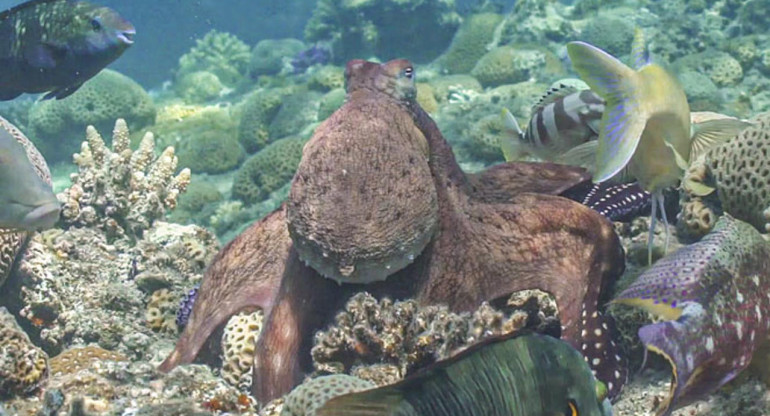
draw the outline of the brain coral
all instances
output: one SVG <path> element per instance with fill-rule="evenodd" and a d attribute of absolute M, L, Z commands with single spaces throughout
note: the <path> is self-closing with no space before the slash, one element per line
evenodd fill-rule
<path fill-rule="evenodd" d="M 31 133 L 47 159 L 59 160 L 70 155 L 76 151 L 87 126 L 92 125 L 99 130 L 107 131 L 111 130 L 116 119 L 123 118 L 134 129 L 139 130 L 155 121 L 156 110 L 151 98 L 139 84 L 124 75 L 106 68 L 84 84 L 77 92 L 62 100 L 50 100 L 37 102 L 29 111 L 29 125 Z"/>
<path fill-rule="evenodd" d="M 4 308 L 0 308 L 0 398 L 17 395 L 24 395 L 34 392 L 46 378 L 48 373 L 48 357 L 43 351 L 32 344 L 28 337 L 18 325 L 14 317 Z"/>
<path fill-rule="evenodd" d="M 193 173 L 207 173 L 214 174 L 227 172 L 239 166 L 245 156 L 245 152 L 235 137 L 221 131 L 209 129 L 198 133 L 193 137 L 179 143 L 177 155 L 181 165 L 188 167 Z"/>
<path fill-rule="evenodd" d="M 466 17 L 455 35 L 448 49 L 438 60 L 439 64 L 450 74 L 465 74 L 470 72 L 475 64 L 487 51 L 487 47 L 493 40 L 495 30 L 504 19 L 501 15 L 494 13 L 482 13 Z"/>
<path fill-rule="evenodd" d="M 509 45 L 493 49 L 480 58 L 470 73 L 485 87 L 506 84 L 511 84 L 527 80 L 535 75 L 538 70 L 546 66 L 546 56 L 543 52 L 532 49 L 519 49 Z"/>
<path fill-rule="evenodd" d="M 307 126 L 318 121 L 318 111 L 322 95 L 315 91 L 300 91 L 296 93 L 286 96 L 282 101 L 281 107 L 271 122 L 268 129 L 269 137 L 273 140 L 279 139 L 287 136 L 301 133 Z"/>
<path fill-rule="evenodd" d="M 256 348 L 256 342 L 262 327 L 263 315 L 262 310 L 251 312 L 242 312 L 230 318 L 225 327 L 222 338 L 222 351 L 223 357 L 222 377 L 232 385 L 246 391 L 250 388 L 252 380 L 251 376 Z"/>
<path fill-rule="evenodd" d="M 582 32 L 580 38 L 585 41 L 603 49 L 614 56 L 622 56 L 628 54 L 634 35 L 634 25 L 626 19 L 601 15 L 590 20 Z"/>
<path fill-rule="evenodd" d="M 323 92 L 327 92 L 334 89 L 344 87 L 344 69 L 342 68 L 330 65 L 326 65 L 314 69 L 312 72 L 308 81 L 308 87 L 311 89 Z"/>
<path fill-rule="evenodd" d="M 241 119 L 238 128 L 238 140 L 244 148 L 247 153 L 255 153 L 270 143 L 271 139 L 268 129 L 270 124 L 280 109 L 284 96 L 291 92 L 286 89 L 268 89 L 255 92 L 246 98 L 243 105 Z"/>
<path fill-rule="evenodd" d="M 353 376 L 342 374 L 334 374 L 315 378 L 307 381 L 298 386 L 286 396 L 281 414 L 281 416 L 314 416 L 319 408 L 332 398 L 340 395 L 364 390 L 375 387 L 374 383 Z"/>
<path fill-rule="evenodd" d="M 217 75 L 207 71 L 195 71 L 180 77 L 174 85 L 174 89 L 183 100 L 188 103 L 202 103 L 217 98 L 227 91 Z"/>
<path fill-rule="evenodd" d="M 335 62 L 342 63 L 350 59 L 372 56 L 377 56 L 383 59 L 401 57 L 420 62 L 430 61 L 436 57 L 448 46 L 454 33 L 460 22 L 460 18 L 454 8 L 454 1 L 448 0 L 320 0 L 305 27 L 305 39 L 311 42 L 331 40 Z"/>
<path fill-rule="evenodd" d="M 177 78 L 196 71 L 207 71 L 216 74 L 220 81 L 226 85 L 232 87 L 245 80 L 251 58 L 251 52 L 249 46 L 232 34 L 211 30 L 201 39 L 196 40 L 196 45 L 187 53 L 179 58 L 179 67 L 176 74 Z"/>
<path fill-rule="evenodd" d="M 258 153 L 246 160 L 236 174 L 233 184 L 232 193 L 234 197 L 248 204 L 252 204 L 264 200 L 271 193 L 290 181 L 298 166 L 306 140 L 299 137 L 287 137 L 270 144 Z"/>

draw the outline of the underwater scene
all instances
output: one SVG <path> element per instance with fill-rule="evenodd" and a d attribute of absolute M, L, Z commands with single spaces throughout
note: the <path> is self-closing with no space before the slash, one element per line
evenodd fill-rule
<path fill-rule="evenodd" d="M 562 416 L 770 416 L 770 0 L 88 0 L 0 0 L 0 416 Z"/>

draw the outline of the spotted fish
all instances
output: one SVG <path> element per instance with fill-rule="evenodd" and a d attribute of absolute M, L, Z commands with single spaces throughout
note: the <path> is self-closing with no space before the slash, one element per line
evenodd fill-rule
<path fill-rule="evenodd" d="M 567 46 L 568 54 L 575 70 L 590 87 L 606 101 L 606 107 L 601 120 L 595 156 L 594 182 L 605 182 L 627 168 L 630 175 L 638 181 L 642 188 L 652 194 L 652 222 L 648 238 L 648 258 L 651 263 L 653 238 L 657 217 L 656 212 L 660 208 L 664 222 L 668 223 L 664 208 L 663 189 L 678 185 L 688 164 L 698 152 L 734 137 L 747 123 L 730 120 L 715 120 L 702 126 L 693 134 L 689 104 L 684 91 L 676 78 L 660 66 L 644 60 L 642 33 L 637 30 L 634 45 L 635 69 L 630 68 L 603 50 L 584 42 L 570 42 Z M 670 239 L 666 227 L 666 248 Z"/>
<path fill-rule="evenodd" d="M 639 337 L 648 350 L 661 354 L 671 363 L 673 375 L 669 396 L 658 409 L 658 415 L 668 415 L 675 409 L 686 405 L 711 393 L 737 375 L 748 366 L 755 351 L 767 338 L 770 322 L 770 246 L 752 226 L 725 214 L 718 221 L 713 230 L 700 241 L 677 251 L 659 261 L 637 278 L 635 282 L 616 297 L 612 302 L 640 307 L 668 321 L 647 325 L 639 329 Z"/>
<path fill-rule="evenodd" d="M 317 412 L 317 416 L 381 416 L 390 415 L 413 416 L 443 416 L 447 415 L 492 416 L 524 415 L 531 416 L 611 416 L 611 408 L 600 392 L 604 390 L 596 380 L 578 352 L 565 342 L 548 336 L 528 333 L 491 338 L 473 346 L 451 358 L 432 365 L 396 384 L 344 395 L 331 399 Z"/>

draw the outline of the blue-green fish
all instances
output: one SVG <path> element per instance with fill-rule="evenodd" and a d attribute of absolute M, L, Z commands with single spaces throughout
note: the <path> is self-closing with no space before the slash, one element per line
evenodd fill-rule
<path fill-rule="evenodd" d="M 660 260 L 638 277 L 635 282 L 616 297 L 613 302 L 640 307 L 668 321 L 646 325 L 639 330 L 639 337 L 648 350 L 661 354 L 671 363 L 673 374 L 669 397 L 659 407 L 658 415 L 668 415 L 674 410 L 706 396 L 736 376 L 748 366 L 757 348 L 766 341 L 770 326 L 770 246 L 754 227 L 725 214 L 718 221 L 713 230 L 700 241 L 685 247 Z"/>
<path fill-rule="evenodd" d="M 605 100 L 606 106 L 600 123 L 594 175 L 594 182 L 602 182 L 610 179 L 627 167 L 630 175 L 637 179 L 642 188 L 652 194 L 652 223 L 649 233 L 649 250 L 651 260 L 652 237 L 659 207 L 666 224 L 667 220 L 663 206 L 663 190 L 679 183 L 689 162 L 704 150 L 733 137 L 749 123 L 732 120 L 717 120 L 701 125 L 698 131 L 693 132 L 689 105 L 685 93 L 676 78 L 659 65 L 650 62 L 646 59 L 641 31 L 637 30 L 632 52 L 635 62 L 636 70 L 629 67 L 603 50 L 584 42 L 570 42 L 566 47 L 575 70 L 591 89 Z M 666 248 L 668 245 L 668 231 L 666 227 Z"/>
<path fill-rule="evenodd" d="M 507 416 L 516 415 L 539 416 L 611 416 L 609 400 L 604 398 L 606 390 L 595 378 L 580 353 L 565 342 L 545 335 L 527 333 L 503 336 L 485 340 L 454 356 L 424 369 L 396 384 L 344 395 L 331 399 L 317 412 L 317 416 L 443 416 L 452 415 L 475 416 Z"/>
<path fill-rule="evenodd" d="M 34 166 L 23 146 L 5 127 L 5 121 L 0 117 L 0 227 L 6 231 L 33 231 L 51 228 L 59 218 L 60 210 L 60 204 L 54 193 L 50 184 L 44 180 L 44 175 L 48 170 L 41 174 L 38 167 Z"/>
<path fill-rule="evenodd" d="M 135 30 L 131 24 L 111 9 L 82 1 L 62 0 L 31 0 L 0 13 L 0 100 L 10 100 L 24 93 L 47 93 L 43 99 L 67 97 L 79 88 L 82 84 L 120 56 L 133 42 Z"/>

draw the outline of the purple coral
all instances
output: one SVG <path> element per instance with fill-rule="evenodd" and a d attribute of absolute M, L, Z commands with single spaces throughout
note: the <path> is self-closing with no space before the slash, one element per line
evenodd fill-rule
<path fill-rule="evenodd" d="M 181 329 L 186 325 L 189 319 L 194 304 L 198 294 L 199 286 L 196 286 L 187 292 L 180 302 L 179 308 L 177 312 L 176 319 L 177 328 Z"/>
<path fill-rule="evenodd" d="M 295 74 L 303 73 L 310 67 L 317 64 L 323 65 L 332 61 L 332 51 L 330 47 L 322 44 L 316 44 L 307 49 L 296 54 L 291 61 L 291 65 Z"/>

